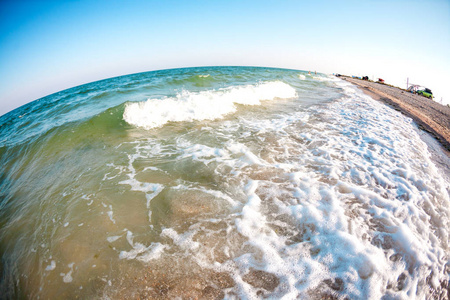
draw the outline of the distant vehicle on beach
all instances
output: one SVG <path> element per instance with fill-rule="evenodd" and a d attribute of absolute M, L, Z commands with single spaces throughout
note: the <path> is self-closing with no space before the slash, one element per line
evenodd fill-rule
<path fill-rule="evenodd" d="M 378 83 L 384 83 L 385 81 L 383 79 L 379 78 L 378 79 Z"/>
<path fill-rule="evenodd" d="M 419 95 L 421 95 L 428 98 L 433 99 L 432 91 L 430 89 L 426 88 L 423 90 L 418 90 L 417 93 Z"/>

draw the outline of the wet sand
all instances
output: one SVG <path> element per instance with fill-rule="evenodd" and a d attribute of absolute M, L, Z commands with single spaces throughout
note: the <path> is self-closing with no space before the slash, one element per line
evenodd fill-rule
<path fill-rule="evenodd" d="M 442 105 L 434 101 L 419 95 L 416 95 L 396 87 L 392 87 L 387 85 L 346 77 L 340 77 L 360 87 L 360 89 L 368 95 L 377 100 L 382 101 L 395 109 L 412 118 L 417 123 L 419 128 L 431 134 L 443 147 L 443 152 L 450 158 L 450 107 Z"/>

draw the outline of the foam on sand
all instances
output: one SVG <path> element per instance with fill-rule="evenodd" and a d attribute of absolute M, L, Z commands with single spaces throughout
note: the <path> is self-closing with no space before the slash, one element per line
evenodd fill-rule
<path fill-rule="evenodd" d="M 225 272 L 231 275 L 235 285 L 233 289 L 241 298 L 256 299 L 262 296 L 279 298 L 347 296 L 354 299 L 379 299 L 386 295 L 399 298 L 424 297 L 431 290 L 438 294 L 440 285 L 445 281 L 447 255 L 449 247 L 447 238 L 450 211 L 439 202 L 449 202 L 446 184 L 430 160 L 427 148 L 415 131 L 412 123 L 397 112 L 363 95 L 346 82 L 329 79 L 345 93 L 342 98 L 323 107 L 313 107 L 308 111 L 309 119 L 302 113 L 294 113 L 279 120 L 240 120 L 240 126 L 251 132 L 247 139 L 261 141 L 258 147 L 249 148 L 245 137 L 236 138 L 237 129 L 225 122 L 217 131 L 228 140 L 221 146 L 212 147 L 183 140 L 176 144 L 179 160 L 190 160 L 217 174 L 226 170 L 227 180 L 242 192 L 232 208 L 238 212 L 228 215 L 219 227 L 220 221 L 215 219 L 198 219 L 196 225 L 164 229 L 161 234 L 164 241 L 157 248 L 161 259 L 179 248 L 180 253 L 188 253 L 193 263 L 218 273 Z M 188 215 L 182 204 L 173 202 L 171 206 L 171 219 L 178 217 L 184 221 Z M 140 246 L 136 251 L 154 256 L 154 246 Z M 182 188 L 198 194 L 198 189 L 185 182 Z M 164 195 L 179 201 L 173 192 Z M 260 148 L 269 147 L 263 158 Z M 172 226 L 180 226 L 182 222 L 171 221 Z M 221 236 L 220 231 L 226 231 L 226 237 Z"/>

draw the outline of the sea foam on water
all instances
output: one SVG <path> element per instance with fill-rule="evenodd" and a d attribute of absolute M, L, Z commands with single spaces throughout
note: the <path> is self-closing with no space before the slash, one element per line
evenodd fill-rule
<path fill-rule="evenodd" d="M 69 127 L 70 132 L 59 129 L 28 149 L 37 153 L 32 167 L 18 168 L 20 161 L 6 164 L 5 176 L 28 179 L 28 186 L 36 187 L 30 194 L 25 186 L 3 185 L 9 203 L 3 211 L 12 212 L 0 226 L 4 275 L 0 287 L 7 296 L 110 298 L 231 298 L 378 299 L 445 298 L 448 294 L 450 205 L 448 180 L 431 158 L 427 145 L 420 139 L 419 131 L 409 118 L 371 99 L 346 82 L 323 75 L 308 76 L 303 71 L 244 68 L 213 68 L 206 70 L 174 70 L 165 97 L 147 97 L 148 101 L 128 102 L 125 97 L 121 106 Z M 46 182 L 37 176 L 39 170 L 64 170 L 56 180 Z M 174 78 L 182 91 L 173 96 L 172 84 Z M 139 79 L 146 83 L 156 74 L 150 73 Z M 44 153 L 51 153 L 52 161 L 42 159 Z M 208 85 L 227 81 L 228 87 Z M 206 77 L 197 76 L 193 86 L 192 75 L 210 74 Z M 206 89 L 198 80 L 209 80 Z M 36 227 L 22 226 L 31 220 Z M 74 154 L 83 155 L 84 160 L 77 160 Z M 67 141 L 62 149 L 61 136 Z M 35 200 L 32 195 L 45 195 Z"/>
<path fill-rule="evenodd" d="M 133 125 L 140 126 L 148 129 L 156 127 L 162 126 L 168 122 L 175 122 L 201 120 L 212 120 L 220 118 L 225 115 L 236 111 L 236 104 L 251 105 L 260 105 L 262 100 L 272 100 L 276 98 L 292 98 L 296 96 L 296 91 L 290 86 L 284 83 L 277 81 L 259 84 L 255 86 L 252 85 L 240 86 L 212 91 L 205 91 L 193 93 L 185 90 L 174 97 L 159 99 L 149 99 L 144 102 L 127 104 L 124 113 L 124 120 Z"/>

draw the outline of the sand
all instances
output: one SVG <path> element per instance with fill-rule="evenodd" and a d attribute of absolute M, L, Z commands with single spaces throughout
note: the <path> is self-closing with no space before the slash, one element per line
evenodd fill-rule
<path fill-rule="evenodd" d="M 434 101 L 419 95 L 416 95 L 396 87 L 391 86 L 374 82 L 367 81 L 346 77 L 340 77 L 360 87 L 360 89 L 373 98 L 377 100 L 382 101 L 389 105 L 395 109 L 410 117 L 417 123 L 419 128 L 428 132 L 443 146 L 443 152 L 450 158 L 450 107 L 442 105 Z"/>

